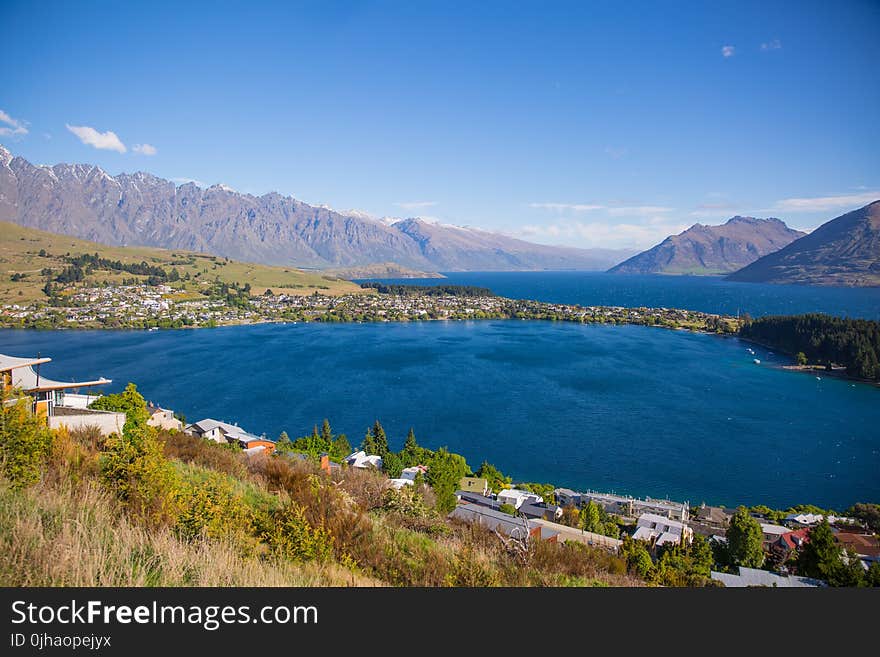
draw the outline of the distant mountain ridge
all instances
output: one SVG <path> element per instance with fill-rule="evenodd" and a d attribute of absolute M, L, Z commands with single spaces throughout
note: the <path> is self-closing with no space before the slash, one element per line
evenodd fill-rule
<path fill-rule="evenodd" d="M 790 228 L 782 221 L 776 218 L 761 218 L 734 216 L 722 225 L 714 226 L 696 224 L 679 234 L 668 237 L 659 244 L 611 268 L 610 273 L 641 274 L 722 274 L 736 271 L 763 256 L 784 247 L 806 234 Z"/>
<path fill-rule="evenodd" d="M 630 255 L 632 251 L 605 249 L 581 249 L 534 244 L 495 233 L 438 224 L 412 218 L 389 223 L 387 219 L 372 219 L 357 211 L 347 215 L 325 207 L 317 207 L 273 192 L 258 197 L 239 193 L 221 184 L 204 189 L 192 183 L 176 186 L 173 182 L 142 172 L 112 176 L 96 166 L 83 164 L 34 165 L 0 146 L 0 220 L 111 245 L 138 245 L 206 252 L 242 261 L 316 268 L 346 267 L 391 263 L 421 271 L 578 269 L 603 270 Z"/>
<path fill-rule="evenodd" d="M 828 221 L 807 235 L 795 241 L 778 251 L 763 257 L 729 276 L 732 281 L 821 285 L 880 286 L 880 200 Z"/>

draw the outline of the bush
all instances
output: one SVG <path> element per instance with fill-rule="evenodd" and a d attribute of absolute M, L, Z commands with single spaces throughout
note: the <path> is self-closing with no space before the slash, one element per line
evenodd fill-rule
<path fill-rule="evenodd" d="M 331 534 L 323 527 L 313 527 L 306 518 L 305 510 L 296 502 L 291 502 L 275 513 L 270 526 L 262 537 L 275 553 L 294 561 L 328 561 L 333 555 L 334 540 Z"/>
<path fill-rule="evenodd" d="M 9 388 L 4 388 L 0 398 L 0 470 L 16 490 L 35 484 L 39 480 L 52 445 L 53 435 L 46 425 L 42 416 L 33 414 L 31 410 L 32 400 L 27 396 L 17 397 Z"/>

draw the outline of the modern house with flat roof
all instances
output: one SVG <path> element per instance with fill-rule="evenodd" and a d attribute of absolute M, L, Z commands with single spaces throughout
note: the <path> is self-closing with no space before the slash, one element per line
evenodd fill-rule
<path fill-rule="evenodd" d="M 92 396 L 72 394 L 70 391 L 82 388 L 92 388 L 112 383 L 111 379 L 99 378 L 94 380 L 67 382 L 50 379 L 41 374 L 41 366 L 52 361 L 49 357 L 26 358 L 4 355 L 0 354 L 0 388 L 19 390 L 25 395 L 31 398 L 33 413 L 44 416 L 50 429 L 64 426 L 69 429 L 97 427 L 103 435 L 121 431 L 125 421 L 125 413 L 92 410 L 85 407 L 88 405 L 82 401 L 84 396 L 87 402 Z"/>
<path fill-rule="evenodd" d="M 187 425 L 184 429 L 184 433 L 221 443 L 237 444 L 244 450 L 249 450 L 257 448 L 261 448 L 267 452 L 273 452 L 275 448 L 275 442 L 263 436 L 258 436 L 248 432 L 236 425 L 209 418 Z"/>

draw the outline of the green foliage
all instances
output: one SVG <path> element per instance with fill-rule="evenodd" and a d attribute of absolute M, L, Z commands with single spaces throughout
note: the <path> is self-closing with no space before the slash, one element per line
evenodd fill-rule
<path fill-rule="evenodd" d="M 661 547 L 655 575 L 656 581 L 665 586 L 705 586 L 710 583 L 710 576 L 714 563 L 712 551 L 708 541 L 704 536 L 698 534 L 693 536 L 693 541 L 689 544 L 670 545 Z"/>
<path fill-rule="evenodd" d="M 274 513 L 269 524 L 265 529 L 262 536 L 274 553 L 294 561 L 329 561 L 333 554 L 334 540 L 331 533 L 323 527 L 314 527 L 308 521 L 303 507 L 294 502 L 290 502 Z"/>
<path fill-rule="evenodd" d="M 620 551 L 620 555 L 625 561 L 627 566 L 627 570 L 632 574 L 644 580 L 650 580 L 654 573 L 654 565 L 646 544 L 642 541 L 633 539 L 628 535 L 624 536 Z"/>
<path fill-rule="evenodd" d="M 229 479 L 218 472 L 207 471 L 204 478 L 197 482 L 188 482 L 181 494 L 182 507 L 177 519 L 175 528 L 179 536 L 189 540 L 201 537 L 216 538 L 248 536 L 252 531 L 252 513 L 250 508 L 241 497 L 237 495 Z"/>
<path fill-rule="evenodd" d="M 383 458 L 383 470 L 389 478 L 399 478 L 402 473 L 403 467 L 404 469 L 403 461 L 397 453 L 391 452 L 387 452 Z"/>
<path fill-rule="evenodd" d="M 334 435 L 329 420 L 324 419 L 320 431 L 315 424 L 311 435 L 300 437 L 293 441 L 282 442 L 281 437 L 275 448 L 284 451 L 294 451 L 308 454 L 314 458 L 318 458 L 321 453 L 328 453 L 333 460 L 340 461 L 351 453 L 351 449 L 345 434 Z M 282 433 L 282 437 L 286 437 L 287 433 Z"/>
<path fill-rule="evenodd" d="M 425 505 L 423 497 L 419 492 L 416 486 L 405 485 L 398 489 L 391 488 L 385 492 L 383 504 L 383 511 L 398 513 L 404 516 L 412 518 L 430 518 L 434 516 L 431 510 Z"/>
<path fill-rule="evenodd" d="M 504 503 L 499 506 L 499 511 L 507 514 L 513 516 L 517 516 L 517 508 L 513 505 L 508 503 Z"/>
<path fill-rule="evenodd" d="M 441 512 L 449 512 L 456 506 L 455 492 L 462 477 L 466 476 L 471 471 L 464 458 L 458 454 L 450 453 L 445 447 L 441 447 L 433 455 L 428 464 L 427 480 L 434 492 L 436 499 L 436 508 Z"/>
<path fill-rule="evenodd" d="M 378 455 L 384 458 L 389 451 L 387 437 L 383 428 L 379 420 L 376 420 L 373 426 L 367 430 L 364 440 L 361 445 L 361 449 L 368 455 Z"/>
<path fill-rule="evenodd" d="M 126 414 L 126 424 L 131 423 L 145 425 L 149 418 L 145 401 L 133 383 L 128 383 L 123 392 L 100 396 L 89 405 L 90 409 L 117 412 L 122 412 Z"/>
<path fill-rule="evenodd" d="M 547 483 L 523 483 L 517 485 L 520 489 L 529 491 L 541 496 L 545 503 L 553 503 L 555 486 Z"/>
<path fill-rule="evenodd" d="M 620 529 L 616 522 L 612 520 L 603 507 L 602 507 L 591 500 L 581 511 L 580 516 L 580 528 L 585 531 L 617 538 L 620 533 Z"/>
<path fill-rule="evenodd" d="M 173 513 L 177 492 L 174 469 L 164 456 L 162 444 L 157 440 L 156 429 L 147 425 L 148 416 L 144 399 L 137 391 L 134 384 L 129 383 L 125 390 L 116 401 L 120 408 L 126 408 L 126 419 L 121 436 L 114 433 L 106 443 L 107 450 L 101 457 L 101 470 L 103 479 L 122 501 L 126 503 L 134 514 L 150 521 L 158 521 Z"/>
<path fill-rule="evenodd" d="M 811 362 L 843 365 L 851 376 L 872 380 L 880 380 L 880 321 L 843 318 L 820 314 L 806 314 L 794 316 L 765 316 L 743 325 L 740 330 L 741 336 L 766 344 L 790 354 L 803 353 Z"/>
<path fill-rule="evenodd" d="M 489 487 L 493 492 L 497 493 L 510 487 L 512 483 L 512 479 L 504 475 L 494 466 L 484 461 L 476 473 L 476 477 L 486 479 Z"/>
<path fill-rule="evenodd" d="M 799 351 L 795 356 L 796 361 L 799 366 L 803 366 L 807 365 L 808 361 L 807 357 L 803 351 Z"/>
<path fill-rule="evenodd" d="M 801 549 L 797 559 L 797 566 L 800 573 L 806 576 L 829 581 L 841 562 L 842 551 L 839 545 L 835 542 L 833 533 L 827 519 L 823 520 L 809 531 L 809 539 Z"/>
<path fill-rule="evenodd" d="M 875 533 L 880 533 L 880 504 L 866 503 L 856 503 L 846 511 L 845 515 L 858 520 L 864 523 Z"/>
<path fill-rule="evenodd" d="M 0 393 L 0 470 L 16 489 L 27 487 L 39 481 L 46 458 L 51 450 L 53 438 L 52 432 L 48 429 L 43 418 L 31 412 L 32 402 L 31 398 L 26 396 L 18 397 L 8 388 L 1 388 Z"/>
<path fill-rule="evenodd" d="M 733 515 L 726 533 L 728 557 L 731 565 L 759 568 L 764 564 L 763 539 L 763 534 L 759 523 L 749 513 L 745 507 L 739 507 Z"/>

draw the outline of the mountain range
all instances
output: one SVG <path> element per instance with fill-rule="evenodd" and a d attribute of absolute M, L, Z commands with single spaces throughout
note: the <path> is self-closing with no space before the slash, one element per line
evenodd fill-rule
<path fill-rule="evenodd" d="M 311 205 L 274 192 L 259 196 L 239 193 L 221 184 L 204 189 L 192 183 L 180 185 L 144 172 L 112 176 L 97 166 L 85 164 L 34 165 L 0 146 L 0 220 L 111 245 L 137 245 L 205 252 L 249 262 L 311 268 L 348 267 L 387 263 L 424 271 L 491 270 L 604 270 L 632 254 L 633 250 L 589 249 L 541 245 L 486 231 L 431 222 L 417 218 L 393 220 L 375 219 L 358 212 L 346 213 Z"/>
<path fill-rule="evenodd" d="M 736 281 L 820 285 L 880 286 L 880 200 L 826 222 L 810 233 L 779 250 L 763 257 L 729 276 L 729 280 Z"/>
<path fill-rule="evenodd" d="M 637 274 L 720 274 L 734 272 L 767 254 L 772 253 L 804 236 L 803 232 L 789 228 L 783 221 L 775 218 L 764 219 L 751 217 L 735 216 L 722 225 L 712 226 L 698 223 L 677 235 L 670 236 L 654 247 L 636 255 L 610 269 L 610 273 Z"/>

